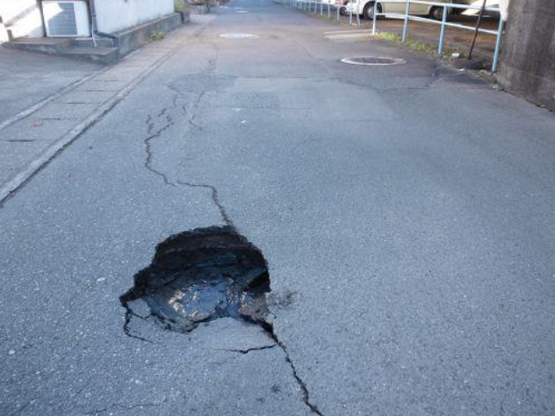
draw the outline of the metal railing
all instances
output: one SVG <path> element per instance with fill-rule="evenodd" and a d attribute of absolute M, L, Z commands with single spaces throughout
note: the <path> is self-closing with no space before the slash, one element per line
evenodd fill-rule
<path fill-rule="evenodd" d="M 371 34 L 376 35 L 377 16 L 383 16 L 389 18 L 404 20 L 402 36 L 402 42 L 405 43 L 408 37 L 409 21 L 416 21 L 428 23 L 437 24 L 441 26 L 438 47 L 438 55 L 442 54 L 444 49 L 446 28 L 451 27 L 459 29 L 474 31 L 496 36 L 495 46 L 492 66 L 491 71 L 496 72 L 498 67 L 501 39 L 504 27 L 503 20 L 499 19 L 497 30 L 482 29 L 447 21 L 449 13 L 452 9 L 471 10 L 481 11 L 482 7 L 471 5 L 452 3 L 442 3 L 430 1 L 418 0 L 406 0 L 405 13 L 379 13 L 378 9 L 381 4 L 389 2 L 387 0 L 375 1 Z M 326 1 L 325 6 L 323 0 L 274 0 L 279 3 L 287 5 L 291 7 L 310 12 L 318 13 L 318 5 L 320 15 L 324 15 L 324 7 L 327 7 L 327 17 L 331 19 L 331 10 L 335 9 L 336 20 L 340 21 L 340 12 L 344 5 Z M 417 4 L 443 8 L 441 21 L 421 16 L 411 15 L 410 10 L 411 4 Z M 352 24 L 355 17 L 358 26 L 360 26 L 360 16 L 358 12 L 358 4 L 360 0 L 350 0 L 346 7 L 346 11 L 349 17 L 349 23 Z M 496 7 L 485 7 L 483 11 L 500 13 L 500 9 Z"/>
<path fill-rule="evenodd" d="M 346 7 L 341 3 L 339 3 L 321 0 L 273 0 L 279 3 L 294 8 L 312 13 L 323 15 L 327 13 L 327 17 L 331 19 L 332 13 L 334 14 L 337 21 L 340 21 L 341 17 L 341 10 Z M 349 15 L 349 20 L 351 24 L 356 17 L 357 25 L 360 25 L 360 16 L 356 16 L 351 11 Z"/>
<path fill-rule="evenodd" d="M 504 25 L 502 19 L 499 19 L 497 30 L 482 29 L 447 21 L 449 11 L 453 9 L 472 10 L 480 11 L 483 7 L 470 5 L 451 3 L 442 3 L 419 0 L 406 0 L 405 14 L 391 13 L 378 13 L 378 4 L 387 3 L 387 0 L 376 2 L 374 8 L 372 28 L 372 34 L 375 35 L 377 17 L 382 16 L 395 19 L 395 18 L 404 20 L 402 36 L 402 42 L 405 43 L 407 39 L 410 20 L 441 25 L 438 47 L 438 55 L 442 54 L 444 48 L 446 27 L 451 27 L 466 30 L 475 31 L 496 36 L 495 46 L 492 66 L 491 71 L 496 72 L 498 67 L 501 39 Z M 411 4 L 417 4 L 443 8 L 441 21 L 419 16 L 411 15 L 410 10 Z M 486 7 L 483 11 L 500 13 L 500 8 Z"/>

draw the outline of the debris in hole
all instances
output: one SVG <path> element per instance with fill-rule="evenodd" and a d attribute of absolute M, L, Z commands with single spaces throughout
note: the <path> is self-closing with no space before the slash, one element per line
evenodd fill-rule
<path fill-rule="evenodd" d="M 129 335 L 128 325 L 132 317 L 153 321 L 166 329 L 183 333 L 192 331 L 201 323 L 224 317 L 230 317 L 260 324 L 264 323 L 268 313 L 265 294 L 270 292 L 270 283 L 266 261 L 259 250 L 231 226 L 197 229 L 172 236 L 157 246 L 152 264 L 135 275 L 133 288 L 120 297 L 121 305 L 126 308 L 126 322 L 123 330 Z M 140 302 L 147 303 L 150 314 L 146 316 L 140 312 L 141 308 Z"/>

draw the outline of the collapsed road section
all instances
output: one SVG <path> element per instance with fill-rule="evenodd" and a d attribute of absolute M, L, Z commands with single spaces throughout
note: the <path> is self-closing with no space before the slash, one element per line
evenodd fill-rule
<path fill-rule="evenodd" d="M 131 333 L 129 326 L 132 318 L 138 318 L 143 321 L 150 321 L 167 330 L 183 333 L 191 332 L 201 323 L 227 317 L 238 319 L 261 326 L 267 334 L 284 352 L 286 362 L 290 367 L 305 404 L 314 415 L 322 416 L 318 406 L 311 402 L 309 391 L 297 370 L 284 343 L 278 338 L 271 323 L 266 319 L 270 313 L 267 304 L 266 294 L 270 292 L 270 282 L 267 263 L 259 249 L 238 233 L 227 216 L 223 215 L 228 226 L 201 228 L 174 235 L 158 245 L 151 265 L 137 273 L 134 278 L 134 286 L 119 298 L 126 311 L 124 331 L 128 336 L 150 342 Z M 148 307 L 147 315 L 143 312 L 145 303 Z M 236 352 L 245 354 L 256 349 Z"/>
<path fill-rule="evenodd" d="M 157 246 L 152 264 L 135 275 L 133 288 L 119 298 L 126 311 L 126 323 L 125 330 L 129 335 L 127 325 L 133 316 L 152 321 L 168 330 L 179 332 L 190 332 L 201 323 L 224 317 L 230 317 L 254 323 L 263 324 L 268 313 L 265 294 L 270 291 L 270 283 L 266 261 L 259 249 L 238 233 L 232 226 L 202 228 L 185 232 L 172 236 Z M 139 300 L 146 303 L 151 313 L 146 317 L 135 311 L 134 307 Z"/>

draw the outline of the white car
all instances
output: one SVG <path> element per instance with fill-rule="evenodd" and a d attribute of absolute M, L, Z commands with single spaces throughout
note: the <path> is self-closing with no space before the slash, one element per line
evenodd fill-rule
<path fill-rule="evenodd" d="M 370 20 L 373 19 L 374 11 L 376 8 L 379 13 L 393 13 L 404 14 L 406 10 L 406 0 L 391 0 L 380 2 L 382 1 L 368 0 L 350 0 L 346 7 L 347 13 L 352 13 L 361 15 Z M 443 12 L 443 7 L 414 3 L 410 5 L 410 14 L 421 16 L 428 16 L 441 21 Z M 433 0 L 437 3 L 446 3 L 450 4 L 455 2 L 448 0 Z M 448 9 L 448 13 L 450 13 L 452 9 Z"/>

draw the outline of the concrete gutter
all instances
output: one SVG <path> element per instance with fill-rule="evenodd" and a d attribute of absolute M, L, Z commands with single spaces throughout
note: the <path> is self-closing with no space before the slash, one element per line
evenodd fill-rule
<path fill-rule="evenodd" d="M 2 166 L 0 186 L 0 206 L 28 181 L 82 134 L 97 122 L 127 96 L 134 88 L 178 51 L 181 46 L 190 39 L 191 33 L 169 36 L 155 46 L 145 48 L 126 58 L 120 63 L 90 76 L 14 117 L 6 122 L 2 123 L 0 137 L 17 137 L 22 141 L 29 141 L 33 135 L 41 134 L 41 141 L 46 144 L 38 153 L 20 154 L 15 157 L 5 155 L 12 160 L 17 160 L 18 166 L 12 167 L 13 175 L 9 166 Z M 61 121 L 50 121 L 39 113 L 49 114 L 53 112 L 59 114 L 72 112 L 72 118 L 66 120 L 67 130 L 58 130 L 55 125 Z M 75 107 L 68 98 L 73 95 L 84 101 L 95 101 L 94 97 L 105 95 L 108 99 L 97 100 L 96 104 Z M 34 124 L 33 120 L 28 120 L 31 115 L 40 121 L 41 132 L 29 128 L 29 124 Z M 167 51 L 161 55 L 159 51 Z"/>

